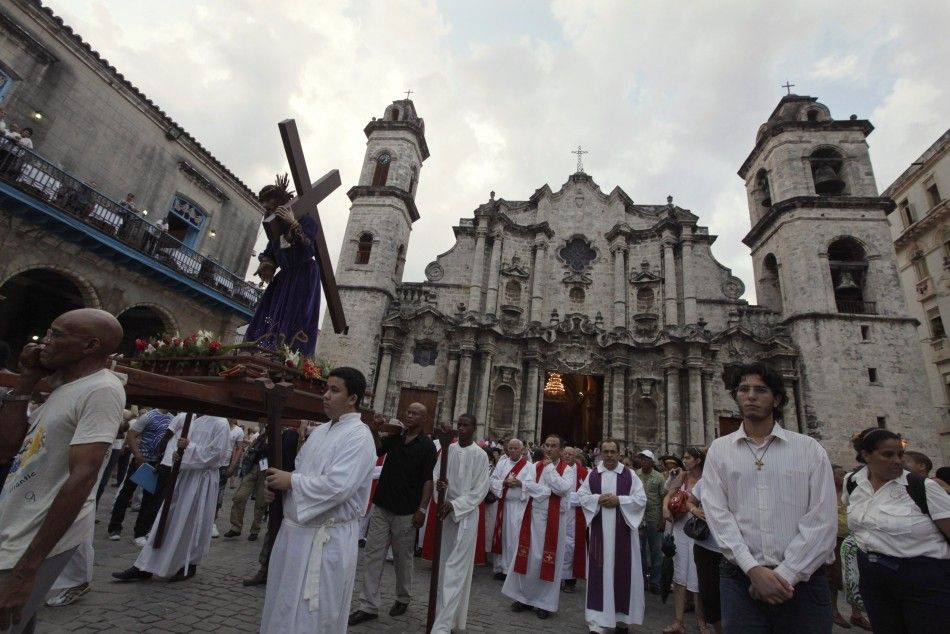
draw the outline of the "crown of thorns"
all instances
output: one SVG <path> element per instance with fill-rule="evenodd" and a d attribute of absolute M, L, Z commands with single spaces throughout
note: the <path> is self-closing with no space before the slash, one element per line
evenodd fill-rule
<path fill-rule="evenodd" d="M 289 175 L 286 173 L 282 175 L 276 175 L 274 184 L 268 185 L 261 189 L 258 195 L 259 201 L 262 203 L 272 200 L 281 205 L 291 200 L 294 194 L 293 190 L 289 190 Z"/>

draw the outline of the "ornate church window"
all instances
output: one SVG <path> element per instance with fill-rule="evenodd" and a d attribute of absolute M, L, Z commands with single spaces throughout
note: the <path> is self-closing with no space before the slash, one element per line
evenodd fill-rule
<path fill-rule="evenodd" d="M 596 253 L 582 237 L 573 237 L 559 252 L 561 259 L 574 271 L 581 272 L 585 270 L 596 257 Z"/>
<path fill-rule="evenodd" d="M 368 264 L 370 259 L 373 243 L 373 235 L 367 231 L 359 235 L 355 263 L 356 264 Z"/>
<path fill-rule="evenodd" d="M 519 282 L 515 280 L 509 280 L 505 287 L 505 303 L 512 305 L 516 305 L 520 304 L 521 298 L 521 286 Z"/>
<path fill-rule="evenodd" d="M 569 293 L 569 296 L 572 304 L 579 305 L 583 304 L 585 297 L 585 293 L 583 289 L 579 287 L 572 287 Z"/>
<path fill-rule="evenodd" d="M 393 157 L 387 152 L 382 152 L 376 159 L 376 166 L 373 178 L 372 185 L 374 187 L 378 187 L 385 186 L 387 181 L 389 168 Z"/>
<path fill-rule="evenodd" d="M 413 351 L 413 363 L 424 367 L 434 365 L 438 355 L 437 344 L 430 341 L 418 341 Z"/>
<path fill-rule="evenodd" d="M 650 313 L 654 311 L 655 293 L 651 288 L 639 288 L 636 296 L 637 304 L 637 313 Z"/>

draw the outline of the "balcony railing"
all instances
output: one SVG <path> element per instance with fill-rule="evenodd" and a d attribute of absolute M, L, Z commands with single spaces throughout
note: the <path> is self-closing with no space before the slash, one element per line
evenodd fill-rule
<path fill-rule="evenodd" d="M 0 179 L 119 241 L 184 275 L 250 308 L 255 308 L 261 294 L 261 290 L 210 259 L 188 247 L 172 236 L 150 223 L 133 211 L 110 199 L 42 158 L 35 153 L 0 136 Z"/>
<path fill-rule="evenodd" d="M 836 299 L 837 311 L 840 313 L 856 314 L 877 315 L 876 302 Z"/>

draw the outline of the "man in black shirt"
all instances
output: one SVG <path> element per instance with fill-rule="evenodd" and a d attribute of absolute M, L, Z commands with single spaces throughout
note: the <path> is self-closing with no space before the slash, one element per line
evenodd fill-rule
<path fill-rule="evenodd" d="M 405 427 L 403 433 L 378 434 L 386 420 L 379 415 L 373 422 L 378 454 L 387 456 L 377 485 L 364 554 L 363 583 L 359 609 L 349 616 L 349 626 L 378 618 L 380 598 L 379 588 L 387 549 L 391 544 L 396 581 L 396 600 L 389 613 L 391 617 L 405 614 L 411 598 L 413 556 L 416 530 L 423 525 L 432 491 L 432 476 L 437 453 L 433 443 L 423 432 L 427 417 L 426 407 L 420 403 L 413 403 L 408 406 L 403 423 Z"/>

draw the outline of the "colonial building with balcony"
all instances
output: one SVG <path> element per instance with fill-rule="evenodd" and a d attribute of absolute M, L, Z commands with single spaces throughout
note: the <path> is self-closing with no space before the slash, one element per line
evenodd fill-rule
<path fill-rule="evenodd" d="M 17 353 L 23 344 L 44 333 L 54 315 L 75 307 L 98 307 L 117 315 L 126 330 L 125 353 L 135 337 L 208 329 L 228 338 L 251 317 L 261 290 L 244 279 L 260 225 L 262 211 L 252 190 L 49 10 L 34 0 L 11 0 L 0 7 L 0 106 L 6 113 L 5 124 L 33 128 L 33 150 L 0 135 L 0 337 Z M 128 193 L 136 194 L 134 203 L 125 202 Z"/>
<path fill-rule="evenodd" d="M 365 128 L 367 150 L 359 183 L 349 191 L 352 205 L 336 274 L 351 325 L 349 334 L 322 333 L 317 350 L 335 363 L 359 364 L 375 384 L 374 408 L 398 417 L 413 400 L 426 404 L 437 422 L 451 421 L 465 411 L 476 415 L 481 436 L 538 440 L 552 431 L 577 444 L 614 436 L 632 447 L 678 453 L 690 445 L 703 446 L 738 427 L 741 416 L 724 383 L 737 364 L 762 360 L 781 372 L 789 398 L 783 414 L 785 426 L 820 439 L 836 462 L 852 464 L 851 433 L 878 424 L 905 434 L 917 449 L 938 455 L 934 419 L 915 330 L 901 290 L 885 214 L 893 205 L 876 191 L 865 139 L 873 127 L 864 120 L 835 120 L 815 98 L 790 95 L 782 99 L 757 136 L 755 146 L 739 172 L 749 192 L 752 227 L 745 240 L 752 252 L 759 305 L 748 304 L 743 283 L 712 256 L 714 239 L 697 214 L 673 202 L 641 203 L 618 186 L 606 193 L 581 166 L 556 189 L 543 185 L 522 201 L 490 197 L 454 228 L 454 243 L 426 267 L 426 282 L 402 281 L 403 262 L 412 225 L 421 215 L 414 202 L 422 163 L 429 156 L 424 125 L 411 100 L 395 101 Z"/>
<path fill-rule="evenodd" d="M 910 313 L 919 323 L 917 330 L 925 361 L 933 401 L 940 419 L 944 456 L 950 456 L 950 342 L 947 337 L 947 326 L 950 319 L 950 200 L 947 195 L 950 190 L 950 131 L 947 131 L 915 161 L 885 190 L 884 195 L 893 200 L 896 206 L 888 217 L 897 255 L 897 262 Z"/>

